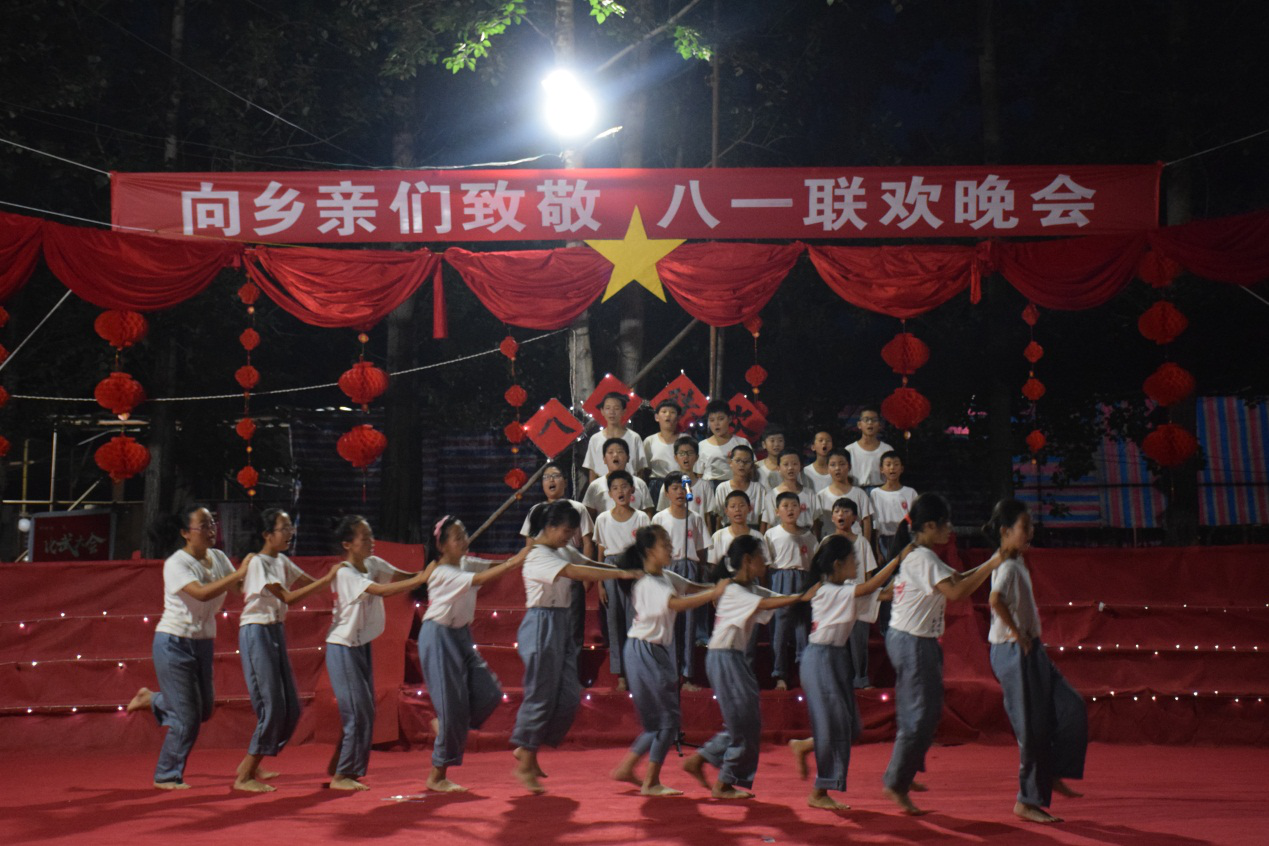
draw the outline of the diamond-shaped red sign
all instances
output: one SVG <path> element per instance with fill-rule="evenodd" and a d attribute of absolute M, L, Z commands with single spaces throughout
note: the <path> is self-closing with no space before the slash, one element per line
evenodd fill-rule
<path fill-rule="evenodd" d="M 527 437 L 549 458 L 554 458 L 583 434 L 583 425 L 558 399 L 552 398 L 535 413 L 525 424 Z"/>
<path fill-rule="evenodd" d="M 679 427 L 681 431 L 685 430 L 687 425 L 696 419 L 703 417 L 707 402 L 706 394 L 693 383 L 685 374 L 681 373 L 650 401 L 653 409 L 663 401 L 668 400 L 678 405 L 680 409 Z"/>
<path fill-rule="evenodd" d="M 611 393 L 618 393 L 629 398 L 623 416 L 622 423 L 627 423 L 638 410 L 643 400 L 634 393 L 632 389 L 621 380 L 611 374 L 606 374 L 592 393 L 583 404 L 583 408 L 602 427 L 608 425 L 599 409 L 605 396 Z"/>
<path fill-rule="evenodd" d="M 733 431 L 738 435 L 747 439 L 752 443 L 757 443 L 766 427 L 767 423 L 766 415 L 747 397 L 740 392 L 727 401 L 733 413 Z"/>

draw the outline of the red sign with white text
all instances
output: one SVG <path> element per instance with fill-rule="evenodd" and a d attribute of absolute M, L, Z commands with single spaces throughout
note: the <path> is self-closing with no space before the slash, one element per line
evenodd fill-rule
<path fill-rule="evenodd" d="M 1053 166 L 886 168 L 635 169 L 165 173 L 112 173 L 112 221 L 116 226 L 174 235 L 200 235 L 252 242 L 285 243 L 447 242 L 621 239 L 637 205 L 649 238 L 724 239 L 976 238 L 1091 235 L 1155 229 L 1161 166 Z"/>

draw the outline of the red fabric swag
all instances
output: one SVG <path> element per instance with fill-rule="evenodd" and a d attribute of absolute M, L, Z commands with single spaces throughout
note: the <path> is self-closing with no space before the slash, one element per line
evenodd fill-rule
<path fill-rule="evenodd" d="M 209 286 L 221 270 L 235 264 L 243 249 L 238 243 L 205 240 L 177 239 L 68 226 L 44 222 L 44 259 L 53 274 L 79 297 L 102 308 L 148 312 L 172 307 L 200 293 Z"/>
<path fill-rule="evenodd" d="M 303 322 L 320 327 L 369 329 L 414 294 L 427 277 L 439 268 L 440 257 L 426 249 L 410 252 L 375 250 L 344 250 L 302 247 L 275 248 L 257 247 L 246 251 L 245 267 L 249 276 L 277 305 Z M 444 337 L 443 298 L 440 307 L 442 323 L 433 327 L 435 337 Z"/>
<path fill-rule="evenodd" d="M 42 245 L 43 220 L 0 212 L 0 302 L 4 302 L 24 286 L 31 276 Z"/>
<path fill-rule="evenodd" d="M 1138 263 L 1146 245 L 1145 235 L 1099 236 L 1043 242 L 996 242 L 994 252 L 1000 272 L 1023 296 L 1042 307 L 1058 310 L 1078 310 L 1092 308 L 1106 303 L 1116 295 L 1135 277 Z"/>
<path fill-rule="evenodd" d="M 760 312 L 774 294 L 805 248 L 803 244 L 774 245 L 719 242 L 683 244 L 657 263 L 658 271 L 664 284 L 684 310 L 701 321 L 717 327 L 739 324 Z"/>
<path fill-rule="evenodd" d="M 1160 229 L 1147 235 L 1150 245 L 1163 256 L 1171 258 L 1196 275 L 1213 280 L 1250 286 L 1269 277 L 1269 211 L 1259 211 L 1238 216 L 1198 221 Z"/>
<path fill-rule="evenodd" d="M 444 252 L 446 261 L 460 273 L 466 283 L 490 312 L 502 322 L 525 328 L 546 330 L 562 328 L 571 324 L 606 288 L 612 269 L 611 263 L 590 247 L 568 247 L 558 249 L 475 253 L 452 246 Z"/>
<path fill-rule="evenodd" d="M 948 246 L 892 246 L 870 247 L 806 246 L 810 258 L 823 279 L 839 296 L 858 307 L 902 319 L 910 318 L 931 310 L 949 300 L 970 285 L 975 253 L 974 247 Z"/>

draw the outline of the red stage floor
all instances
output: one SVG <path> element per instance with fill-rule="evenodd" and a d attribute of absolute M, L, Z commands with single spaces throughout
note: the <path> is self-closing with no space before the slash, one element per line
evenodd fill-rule
<path fill-rule="evenodd" d="M 921 818 L 900 817 L 880 795 L 879 780 L 891 747 L 884 743 L 854 749 L 847 812 L 838 814 L 805 808 L 806 783 L 797 780 L 787 748 L 764 747 L 754 800 L 737 804 L 711 801 L 669 760 L 663 781 L 689 791 L 683 798 L 649 800 L 605 777 L 622 749 L 568 749 L 543 752 L 549 794 L 528 796 L 510 780 L 508 752 L 477 752 L 453 775 L 475 792 L 459 798 L 419 793 L 428 762 L 427 750 L 375 752 L 365 794 L 347 794 L 320 789 L 330 747 L 316 743 L 289 750 L 276 762 L 283 771 L 275 793 L 255 797 L 230 791 L 231 775 L 241 752 L 196 748 L 186 778 L 195 788 L 178 794 L 155 791 L 148 785 L 155 754 L 7 755 L 0 778 L 0 844 L 22 844 L 266 844 L 283 837 L 292 843 L 341 842 L 407 843 L 592 844 L 671 843 L 720 845 L 829 843 L 912 844 L 939 840 L 993 844 L 1127 844 L 1133 846 L 1265 843 L 1265 784 L 1269 782 L 1269 757 L 1259 748 L 1092 745 L 1083 800 L 1058 800 L 1053 810 L 1068 821 L 1048 828 L 1022 823 L 1011 816 L 1017 760 L 1014 747 L 974 745 L 936 747 L 930 755 L 929 791 L 916 799 L 933 813 Z"/>

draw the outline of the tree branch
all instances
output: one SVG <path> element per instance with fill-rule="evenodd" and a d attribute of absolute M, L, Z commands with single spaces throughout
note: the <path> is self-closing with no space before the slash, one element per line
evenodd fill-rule
<path fill-rule="evenodd" d="M 700 0 L 691 0 L 681 10 L 669 18 L 665 23 L 651 31 L 637 41 L 619 51 L 595 69 L 594 73 L 601 73 L 643 44 L 661 35 L 702 1 Z"/>

